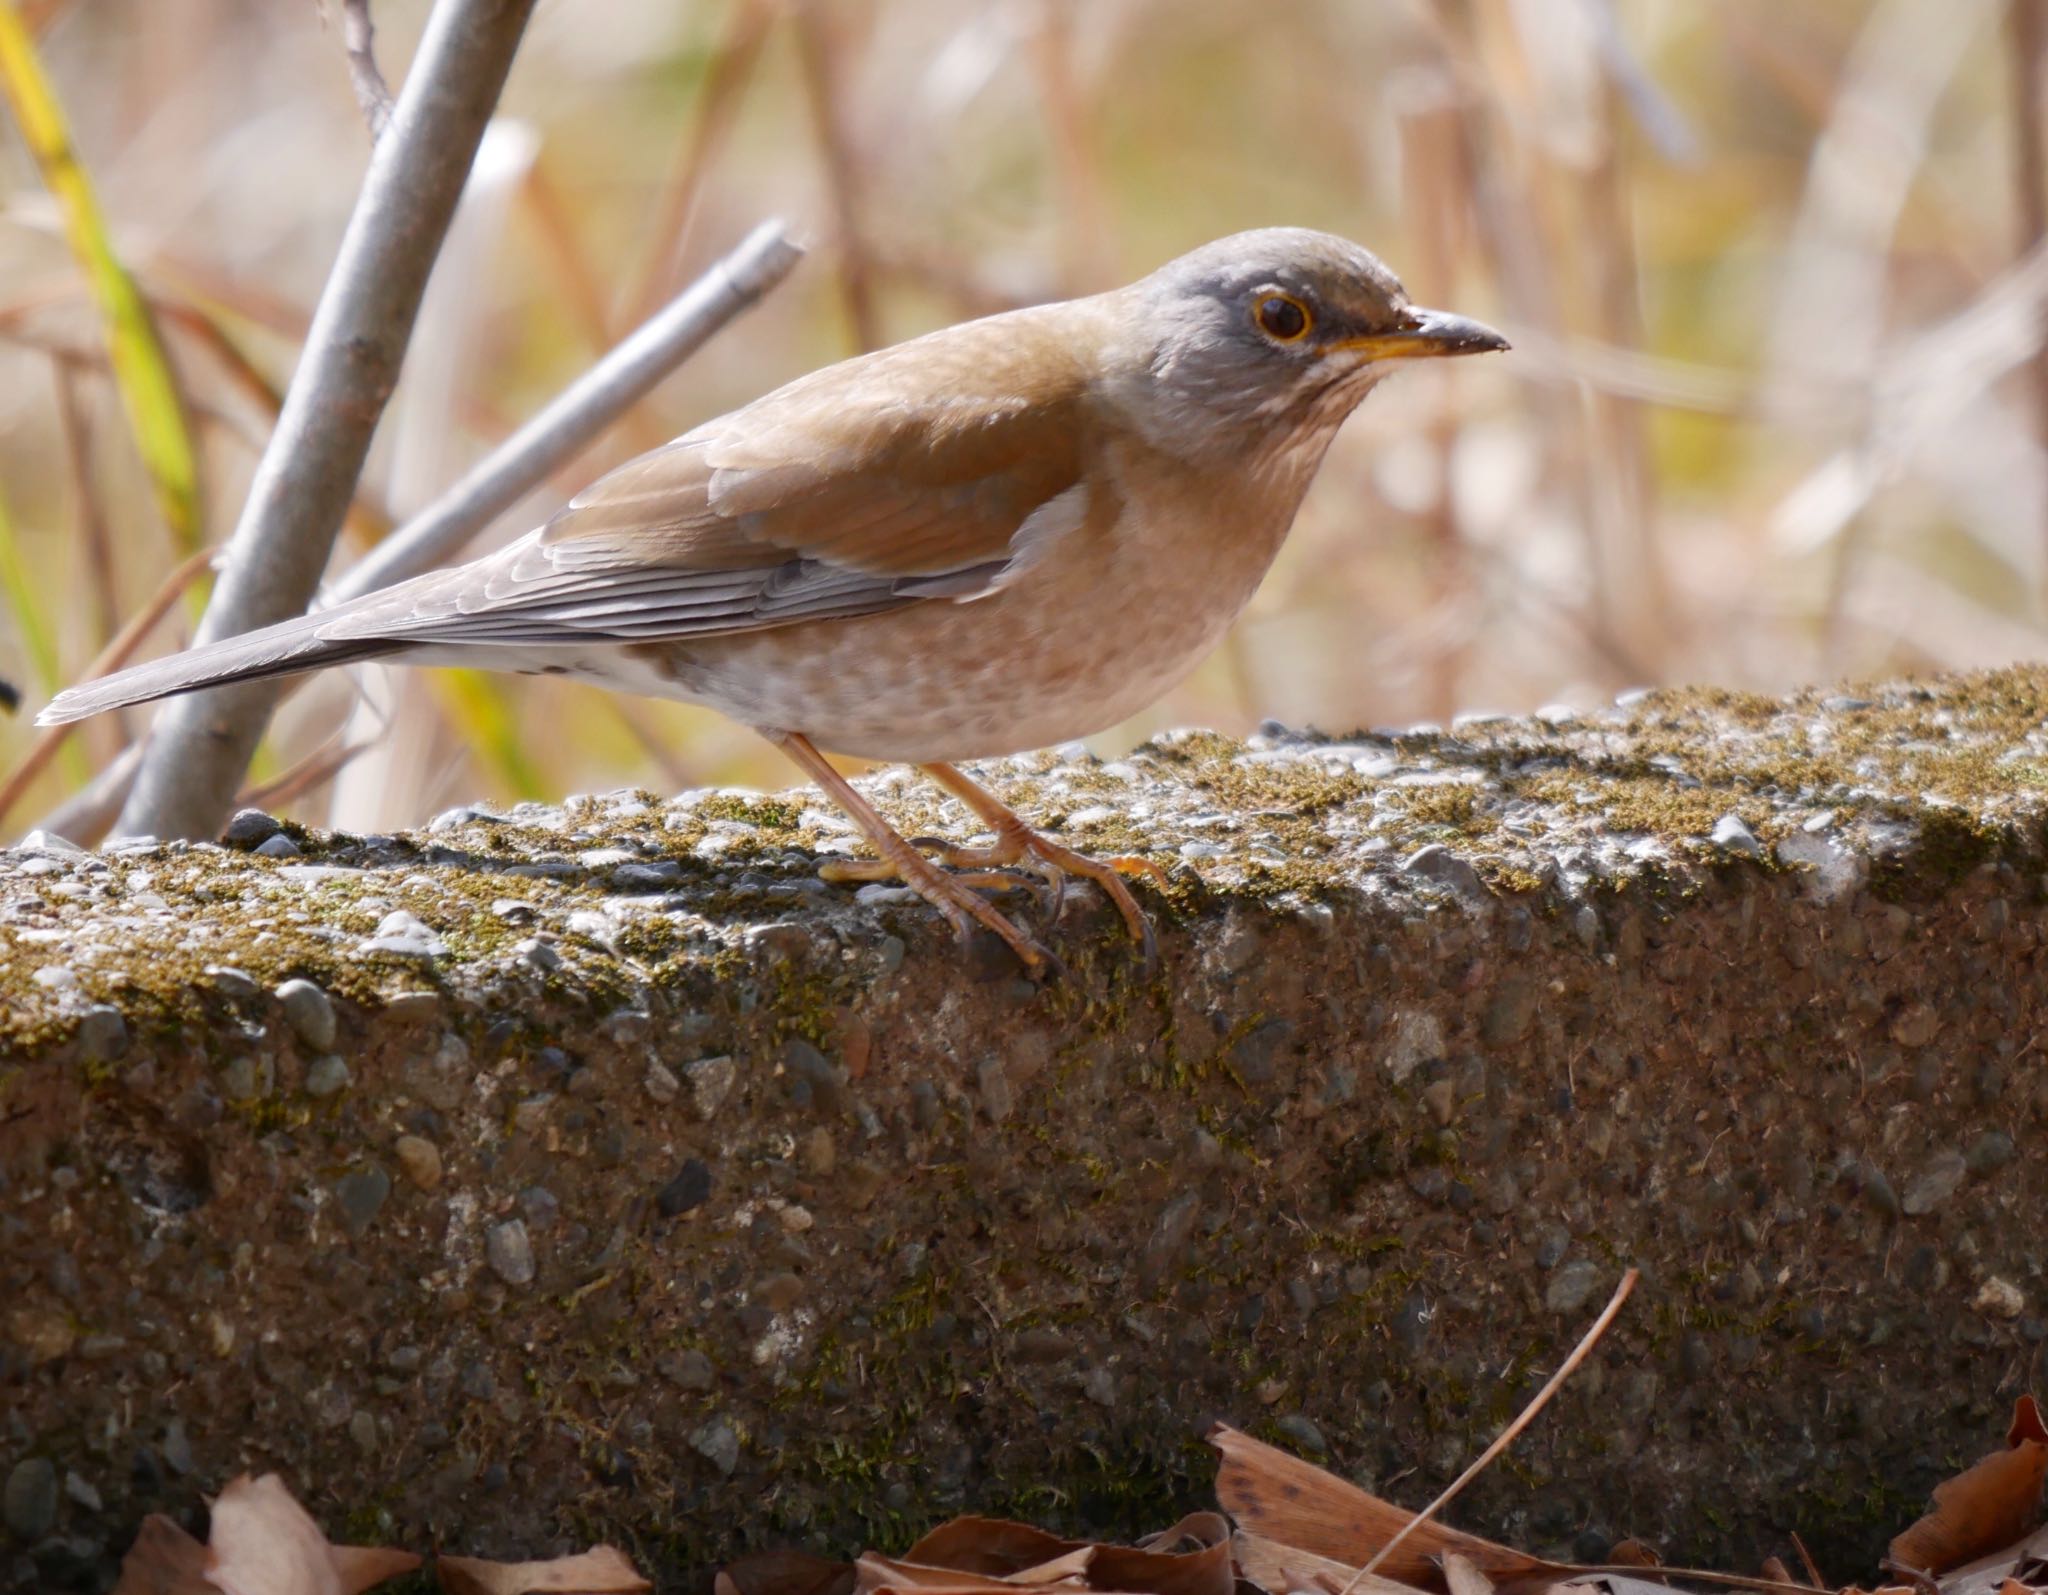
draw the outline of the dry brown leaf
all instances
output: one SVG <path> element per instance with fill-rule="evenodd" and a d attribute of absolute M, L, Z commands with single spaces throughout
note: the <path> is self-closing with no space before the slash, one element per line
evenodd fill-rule
<path fill-rule="evenodd" d="M 1082 1542 L 1067 1540 L 1025 1523 L 969 1515 L 952 1519 L 927 1533 L 903 1553 L 899 1561 L 928 1568 L 947 1568 L 1000 1579 L 1081 1548 Z"/>
<path fill-rule="evenodd" d="M 1239 1529 L 1229 1542 L 1241 1577 L 1274 1595 L 1320 1587 L 1333 1595 L 1349 1586 L 1352 1595 L 1415 1595 L 1412 1590 L 1376 1573 L 1360 1577 L 1354 1567 L 1312 1552 L 1297 1549 L 1265 1536 Z"/>
<path fill-rule="evenodd" d="M 1767 1557 L 1760 1570 L 1760 1577 L 1780 1583 L 1790 1584 L 1802 1582 L 1794 1579 L 1789 1569 L 1778 1556 Z"/>
<path fill-rule="evenodd" d="M 1416 1516 L 1309 1463 L 1220 1424 L 1207 1437 L 1222 1460 L 1217 1481 L 1218 1499 L 1242 1529 L 1354 1566 L 1363 1566 Z M 1463 1555 L 1497 1584 L 1514 1579 L 1562 1577 L 1567 1568 L 1431 1521 L 1413 1531 L 1378 1570 L 1394 1582 L 1436 1591 L 1446 1590 L 1440 1559 L 1452 1551 Z"/>
<path fill-rule="evenodd" d="M 506 1563 L 474 1558 L 440 1556 L 436 1563 L 436 1574 L 446 1595 L 634 1595 L 654 1589 L 652 1583 L 640 1575 L 623 1552 L 609 1545 L 600 1545 L 579 1554 L 545 1561 Z"/>
<path fill-rule="evenodd" d="M 1008 1578 L 956 1568 L 932 1566 L 903 1559 L 888 1558 L 870 1550 L 855 1561 L 856 1595 L 869 1595 L 881 1589 L 980 1591 L 999 1595 L 1017 1588 Z M 1076 1587 L 1086 1587 L 1078 1578 L 1069 1578 Z"/>
<path fill-rule="evenodd" d="M 1932 1510 L 1890 1543 L 1889 1556 L 1897 1566 L 1938 1576 L 2015 1543 L 2038 1523 L 2043 1481 L 2048 1477 L 2048 1434 L 2032 1396 L 2020 1397 L 2008 1433 L 2008 1446 L 1934 1488 Z"/>
<path fill-rule="evenodd" d="M 714 1580 L 715 1595 L 851 1595 L 856 1583 L 852 1563 L 821 1557 L 797 1550 L 771 1550 L 746 1556 L 728 1565 Z"/>
<path fill-rule="evenodd" d="M 1443 1571 L 1450 1595 L 1493 1595 L 1494 1583 L 1466 1556 L 1457 1552 L 1448 1552 L 1442 1559 Z"/>
<path fill-rule="evenodd" d="M 416 1569 L 421 1565 L 422 1558 L 415 1553 L 381 1547 L 329 1546 L 329 1551 L 345 1595 L 358 1595 L 380 1583 Z"/>
<path fill-rule="evenodd" d="M 1609 1565 L 1654 1568 L 1663 1566 L 1662 1558 L 1653 1546 L 1633 1538 L 1627 1538 L 1615 1544 L 1610 1550 L 1605 1560 Z"/>
<path fill-rule="evenodd" d="M 2041 1585 L 2048 1562 L 2048 1528 L 2041 1528 L 2014 1545 L 2002 1547 L 1994 1553 L 1951 1571 L 1940 1579 L 1941 1595 L 2004 1595 L 2004 1587 L 2010 1581 L 2017 1581 L 2023 1588 L 2034 1589 Z"/>
<path fill-rule="evenodd" d="M 112 1595 L 220 1595 L 219 1589 L 204 1578 L 207 1549 L 172 1520 L 156 1513 L 145 1517 L 133 1544 L 123 1559 L 120 1576 Z"/>

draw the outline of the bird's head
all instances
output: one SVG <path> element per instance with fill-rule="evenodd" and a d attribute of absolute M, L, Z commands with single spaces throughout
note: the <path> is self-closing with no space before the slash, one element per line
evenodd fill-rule
<path fill-rule="evenodd" d="M 1412 305 L 1398 280 L 1375 255 L 1348 240 L 1301 228 L 1270 228 L 1225 237 L 1178 258 L 1113 297 L 1149 357 L 1147 375 L 1163 422 L 1175 417 L 1194 427 L 1223 418 L 1284 431 L 1333 429 L 1381 376 L 1405 361 L 1506 350 L 1507 339 L 1477 321 Z"/>

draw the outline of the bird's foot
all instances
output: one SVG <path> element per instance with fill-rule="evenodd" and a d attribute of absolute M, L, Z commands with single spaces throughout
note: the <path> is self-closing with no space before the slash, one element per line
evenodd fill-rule
<path fill-rule="evenodd" d="M 1057 967 L 1051 954 L 978 894 L 977 888 L 1012 890 L 1023 884 L 1012 876 L 989 870 L 972 870 L 954 873 L 940 868 L 909 844 L 898 840 L 902 853 L 881 843 L 882 857 L 875 859 L 831 859 L 819 865 L 820 878 L 836 884 L 902 882 L 942 913 L 962 941 L 968 940 L 977 924 L 995 934 L 1014 954 L 1034 978 L 1043 978 Z"/>
<path fill-rule="evenodd" d="M 1163 871 L 1148 858 L 1118 855 L 1097 859 L 1064 846 L 1018 822 L 998 828 L 996 843 L 988 846 L 954 846 L 916 837 L 917 846 L 935 845 L 934 859 L 960 871 L 985 871 L 993 868 L 1025 866 L 1045 880 L 1052 892 L 1047 921 L 1057 921 L 1069 876 L 1077 876 L 1095 883 L 1115 905 L 1132 937 L 1139 943 L 1147 969 L 1157 963 L 1157 942 L 1148 919 L 1125 883 L 1124 875 L 1145 875 L 1164 890 L 1169 883 Z M 954 874 L 953 879 L 968 879 L 969 875 Z"/>

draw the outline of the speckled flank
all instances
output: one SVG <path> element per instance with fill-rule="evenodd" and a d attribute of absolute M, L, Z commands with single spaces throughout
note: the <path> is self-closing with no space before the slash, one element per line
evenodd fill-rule
<path fill-rule="evenodd" d="M 104 1587 L 143 1513 L 194 1514 L 236 1471 L 276 1467 L 337 1539 L 523 1558 L 600 1538 L 625 1544 L 664 1588 L 701 1588 L 713 1561 L 758 1545 L 898 1549 L 941 1516 L 975 1510 L 1130 1537 L 1210 1501 L 1199 1431 L 1218 1415 L 1419 1506 L 1492 1438 L 1575 1340 L 1626 1264 L 1645 1270 L 1635 1299 L 1535 1429 L 1457 1503 L 1458 1525 L 1543 1553 L 1594 1561 L 1630 1533 L 1681 1565 L 1753 1566 L 1792 1524 L 1836 1578 L 1870 1566 L 1935 1481 L 2001 1443 L 2014 1390 L 2048 1386 L 2048 1183 L 2023 1152 L 2048 1126 L 2047 670 L 1773 699 L 1704 691 L 1658 694 L 1620 709 L 1332 738 L 1181 733 L 1112 763 L 1049 753 L 976 770 L 1007 803 L 1080 848 L 1137 852 L 1171 868 L 1171 892 L 1141 888 L 1164 945 L 1151 977 L 1094 891 L 1005 899 L 1062 956 L 1065 976 L 1037 987 L 896 890 L 825 887 L 816 862 L 856 844 L 818 794 L 623 793 L 440 816 L 416 834 L 346 837 L 240 815 L 226 845 L 0 852 L 0 1588 Z M 891 770 L 862 787 L 905 830 L 969 839 L 972 822 L 922 780 Z"/>

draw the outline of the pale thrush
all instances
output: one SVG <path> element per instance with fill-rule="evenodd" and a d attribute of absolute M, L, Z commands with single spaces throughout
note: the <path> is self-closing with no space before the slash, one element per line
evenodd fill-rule
<path fill-rule="evenodd" d="M 1151 930 L 1118 871 L 1151 868 L 1140 860 L 1092 861 L 1038 834 L 953 764 L 1090 735 L 1135 714 L 1188 674 L 1221 637 L 1263 579 L 1337 427 L 1398 361 L 1505 349 L 1502 336 L 1471 320 L 1411 306 L 1396 278 L 1366 249 L 1312 230 L 1268 229 L 1222 238 L 1117 291 L 968 322 L 817 371 L 609 472 L 544 526 L 497 552 L 291 621 L 125 670 L 60 693 L 38 718 L 46 724 L 229 681 L 375 659 L 566 675 L 626 691 L 711 705 L 778 744 L 853 817 L 881 859 L 831 870 L 836 879 L 901 878 L 965 933 L 979 921 L 1036 971 L 1047 955 L 961 877 L 942 870 L 890 827 L 819 751 L 914 763 L 965 803 L 996 835 L 990 848 L 940 850 L 939 861 L 980 871 L 1022 861 L 1056 881 L 1067 871 L 1098 882 L 1150 953 Z"/>

